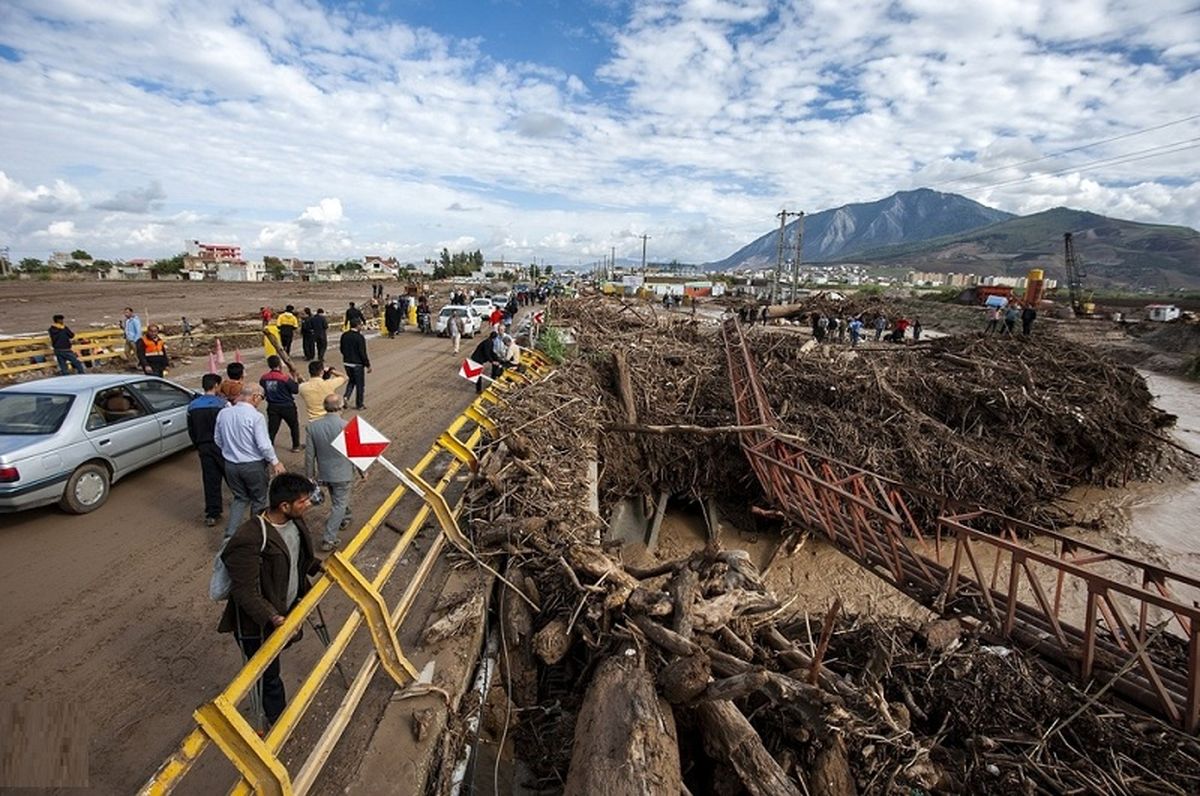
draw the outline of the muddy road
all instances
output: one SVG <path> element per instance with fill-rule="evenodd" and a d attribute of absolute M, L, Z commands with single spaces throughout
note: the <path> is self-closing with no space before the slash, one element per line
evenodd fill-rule
<path fill-rule="evenodd" d="M 204 527 L 198 463 L 194 452 L 188 450 L 120 481 L 105 506 L 86 516 L 69 516 L 52 507 L 0 516 L 0 628 L 4 651 L 0 672 L 0 701 L 77 705 L 87 723 L 91 793 L 128 793 L 140 786 L 192 726 L 192 710 L 215 695 L 237 671 L 242 661 L 230 636 L 215 632 L 221 606 L 209 600 L 206 587 L 223 528 Z M 365 418 L 393 440 L 387 456 L 398 465 L 411 466 L 474 396 L 473 386 L 457 376 L 459 361 L 448 341 L 409 332 L 393 340 L 368 338 L 374 370 L 367 378 Z M 387 472 L 374 467 L 366 480 L 356 483 L 352 503 L 356 520 L 366 520 L 397 483 Z M 320 645 L 309 635 L 282 655 L 285 684 L 293 693 L 303 667 L 320 655 Z M 195 772 L 188 793 L 224 789 L 230 769 L 223 764 Z M 290 469 L 303 470 L 303 453 L 288 452 L 286 428 L 277 439 L 280 458 Z M 248 375 L 263 372 L 261 351 L 246 356 Z M 315 529 L 324 523 L 328 505 L 314 508 L 308 518 Z M 199 380 L 199 366 L 171 377 L 189 385 Z M 335 629 L 348 608 L 334 605 L 326 616 Z M 380 543 L 392 544 L 395 537 L 385 529 Z M 198 783 L 210 771 L 222 779 Z M 375 555 L 368 547 L 359 563 Z"/>

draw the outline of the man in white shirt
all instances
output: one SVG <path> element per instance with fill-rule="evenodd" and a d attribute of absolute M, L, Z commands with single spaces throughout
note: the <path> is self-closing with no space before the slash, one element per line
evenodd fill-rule
<path fill-rule="evenodd" d="M 284 472 L 284 468 L 276 455 L 268 433 L 266 420 L 258 408 L 264 398 L 264 390 L 257 384 L 244 385 L 237 402 L 218 412 L 214 437 L 224 459 L 225 477 L 233 496 L 229 520 L 225 533 L 226 538 L 232 536 L 241 523 L 248 507 L 256 515 L 267 508 L 269 477 Z"/>

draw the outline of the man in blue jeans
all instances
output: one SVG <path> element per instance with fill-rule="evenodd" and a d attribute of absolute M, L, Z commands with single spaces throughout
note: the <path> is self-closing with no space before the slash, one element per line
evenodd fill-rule
<path fill-rule="evenodd" d="M 334 448 L 332 443 L 342 433 L 348 422 L 340 416 L 344 406 L 344 399 L 334 392 L 324 398 L 323 406 L 325 414 L 307 425 L 307 446 L 305 452 L 305 471 L 307 477 L 327 487 L 330 494 L 330 512 L 320 546 L 321 552 L 330 552 L 338 548 L 339 541 L 338 532 L 350 523 L 349 498 L 356 469 L 349 459 Z"/>
<path fill-rule="evenodd" d="M 74 333 L 70 328 L 65 326 L 65 319 L 63 315 L 59 314 L 53 316 L 53 323 L 47 330 L 60 375 L 68 375 L 67 364 L 69 363 L 77 374 L 82 374 L 86 372 L 83 364 L 73 350 L 73 343 Z"/>
<path fill-rule="evenodd" d="M 229 520 L 225 533 L 226 538 L 231 537 L 241 524 L 247 509 L 256 514 L 267 508 L 269 476 L 284 473 L 284 468 L 275 453 L 267 431 L 267 422 L 258 409 L 265 396 L 260 385 L 251 384 L 243 387 L 237 402 L 218 412 L 214 435 L 214 439 L 223 456 L 225 479 L 233 495 Z"/>

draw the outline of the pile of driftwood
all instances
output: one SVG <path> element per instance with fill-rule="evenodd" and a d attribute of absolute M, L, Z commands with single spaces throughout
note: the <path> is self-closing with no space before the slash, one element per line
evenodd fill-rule
<path fill-rule="evenodd" d="M 524 786 L 549 793 L 818 793 L 1009 792 L 1188 793 L 1200 788 L 1200 748 L 1193 739 L 1090 699 L 1065 679 L 1011 649 L 987 647 L 952 620 L 916 627 L 830 612 L 814 617 L 789 610 L 787 596 L 772 594 L 748 556 L 710 535 L 706 548 L 680 558 L 634 565 L 604 539 L 609 505 L 623 497 L 665 492 L 684 498 L 722 498 L 728 517 L 763 521 L 747 510 L 765 505 L 739 449 L 720 338 L 714 327 L 650 307 L 585 301 L 551 308 L 556 322 L 573 325 L 580 349 L 571 361 L 492 411 L 499 427 L 466 494 L 466 527 L 481 558 L 502 574 L 497 611 L 499 678 L 484 704 L 484 730 L 509 739 L 531 778 Z M 924 351 L 848 356 L 800 346 L 767 330 L 753 333 L 760 371 L 783 422 L 781 430 L 842 456 L 936 488 L 1011 497 L 1024 514 L 1074 480 L 1119 477 L 1161 422 L 1136 374 L 1057 341 L 945 341 Z"/>
<path fill-rule="evenodd" d="M 918 346 L 882 344 L 850 349 L 756 327 L 747 331 L 761 378 L 784 432 L 833 457 L 969 505 L 983 505 L 1023 519 L 1053 522 L 1052 503 L 1077 484 L 1115 485 L 1131 478 L 1150 478 L 1189 461 L 1176 456 L 1163 432 L 1175 419 L 1153 407 L 1151 395 L 1139 373 L 1095 349 L 1049 334 L 1011 338 L 970 334 L 936 339 Z M 607 499 L 640 493 L 649 483 L 675 494 L 711 495 L 756 489 L 734 434 L 704 436 L 672 432 L 674 426 L 728 427 L 736 424 L 722 338 L 716 326 L 640 305 L 591 300 L 557 305 L 558 318 L 577 328 L 580 355 L 566 381 L 587 380 L 602 387 L 609 398 L 597 408 L 599 424 L 609 431 L 598 440 L 607 476 L 601 486 Z"/>

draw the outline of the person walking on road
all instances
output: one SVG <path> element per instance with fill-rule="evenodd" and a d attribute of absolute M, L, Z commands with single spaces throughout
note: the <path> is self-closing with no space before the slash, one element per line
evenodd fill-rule
<path fill-rule="evenodd" d="M 461 339 L 465 331 L 465 323 L 459 311 L 454 310 L 448 320 L 448 325 L 450 336 L 452 340 L 455 354 L 460 352 Z"/>
<path fill-rule="evenodd" d="M 125 307 L 121 324 L 125 341 L 125 360 L 131 364 L 137 360 L 137 343 L 142 335 L 142 326 L 140 318 L 136 315 L 131 307 Z"/>
<path fill-rule="evenodd" d="M 276 320 L 276 324 L 283 350 L 290 359 L 291 353 L 291 348 L 294 340 L 295 332 L 300 328 L 300 322 L 294 312 L 294 305 L 287 304 L 285 308 L 284 312 L 280 313 Z"/>
<path fill-rule="evenodd" d="M 267 507 L 269 474 L 277 475 L 285 471 L 276 454 L 267 431 L 267 422 L 258 409 L 265 396 L 260 385 L 251 384 L 244 386 L 237 402 L 221 410 L 217 417 L 214 439 L 222 454 L 226 480 L 233 495 L 229 520 L 225 533 L 226 537 L 232 536 L 241 523 L 248 508 L 256 515 Z"/>
<path fill-rule="evenodd" d="M 299 393 L 299 383 L 282 369 L 282 361 L 280 357 L 273 355 L 267 358 L 269 371 L 262 376 L 259 383 L 263 390 L 267 403 L 268 434 L 273 444 L 281 422 L 286 423 L 290 431 L 292 440 L 292 451 L 297 452 L 301 449 L 298 414 L 294 396 Z"/>
<path fill-rule="evenodd" d="M 353 323 L 356 319 L 360 325 L 365 322 L 365 317 L 361 309 L 357 307 L 355 302 L 350 301 L 344 316 L 345 320 L 344 331 L 353 327 Z"/>
<path fill-rule="evenodd" d="M 312 318 L 311 325 L 315 350 L 315 359 L 324 360 L 326 354 L 328 343 L 328 319 L 323 308 L 318 308 L 315 316 Z"/>
<path fill-rule="evenodd" d="M 218 632 L 232 633 L 246 659 L 251 658 L 275 629 L 284 623 L 286 615 L 310 588 L 309 576 L 320 572 L 303 514 L 311 507 L 312 482 L 299 473 L 282 473 L 270 484 L 269 507 L 239 526 L 229 539 L 221 554 L 231 581 L 229 597 L 218 626 Z M 277 721 L 286 706 L 286 692 L 280 673 L 280 659 L 278 655 L 265 669 L 258 686 L 261 690 L 261 703 L 268 727 Z"/>
<path fill-rule="evenodd" d="M 223 513 L 222 485 L 224 476 L 224 462 L 222 454 L 214 439 L 218 414 L 229 404 L 220 392 L 221 375 L 209 373 L 203 376 L 201 382 L 203 393 L 192 400 L 187 407 L 187 428 L 189 436 L 197 451 L 200 463 L 203 488 L 205 525 L 209 527 L 215 526 Z"/>
<path fill-rule="evenodd" d="M 389 301 L 385 304 L 384 315 L 384 327 L 388 338 L 394 338 L 399 327 L 399 307 L 395 301 Z"/>
<path fill-rule="evenodd" d="M 169 364 L 169 359 L 166 351 L 165 342 L 160 336 L 158 326 L 151 323 L 137 342 L 137 353 L 139 366 L 145 373 L 163 377 Z"/>
<path fill-rule="evenodd" d="M 309 379 L 299 385 L 299 395 L 306 411 L 305 424 L 322 417 L 325 413 L 324 400 L 326 396 L 339 392 L 347 382 L 347 376 L 331 368 L 326 368 L 321 360 L 315 360 L 309 363 Z"/>
<path fill-rule="evenodd" d="M 306 475 L 328 489 L 330 497 L 330 512 L 320 546 L 322 553 L 337 549 L 340 543 L 338 533 L 352 522 L 349 500 L 355 469 L 349 459 L 334 448 L 332 443 L 341 433 L 348 422 L 340 416 L 345 404 L 343 398 L 336 394 L 328 394 L 323 401 L 324 415 L 308 424 L 305 463 Z"/>
<path fill-rule="evenodd" d="M 365 409 L 365 375 L 371 372 L 371 366 L 367 350 L 366 340 L 360 331 L 362 320 L 356 317 L 351 323 L 350 329 L 342 334 L 339 343 L 340 351 L 348 380 L 343 400 L 349 401 L 351 394 L 357 392 L 355 410 Z"/>
<path fill-rule="evenodd" d="M 64 315 L 58 314 L 53 316 L 51 325 L 47 331 L 60 375 L 68 375 L 67 364 L 70 364 L 75 373 L 82 374 L 86 372 L 86 368 L 73 349 L 74 332 L 65 325 Z"/>
<path fill-rule="evenodd" d="M 312 361 L 315 357 L 315 344 L 312 325 L 313 315 L 310 307 L 305 307 L 302 311 L 300 323 L 300 330 L 302 341 L 302 346 L 303 356 L 306 361 Z"/>

